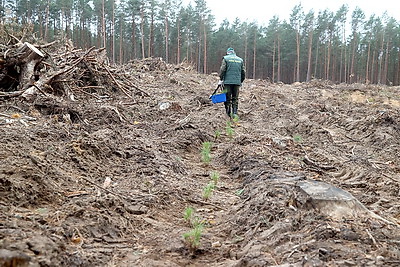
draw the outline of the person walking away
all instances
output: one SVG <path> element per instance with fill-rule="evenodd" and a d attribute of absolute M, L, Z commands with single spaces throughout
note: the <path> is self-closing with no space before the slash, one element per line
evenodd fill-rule
<path fill-rule="evenodd" d="M 239 89 L 245 79 L 245 68 L 244 64 L 243 59 L 237 56 L 233 48 L 228 48 L 225 56 L 223 57 L 220 69 L 220 78 L 219 85 L 223 84 L 226 91 L 226 102 L 224 103 L 227 115 L 232 118 L 237 117 L 238 107 L 238 103 Z"/>

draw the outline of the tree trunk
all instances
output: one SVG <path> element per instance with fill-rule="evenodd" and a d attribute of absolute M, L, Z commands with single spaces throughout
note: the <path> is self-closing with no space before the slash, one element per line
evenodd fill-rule
<path fill-rule="evenodd" d="M 331 39 L 332 41 L 332 37 L 331 35 L 329 39 L 328 48 L 326 62 L 326 74 L 325 79 L 328 80 L 330 76 L 330 64 L 331 56 L 332 44 Z"/>
<path fill-rule="evenodd" d="M 332 65 L 330 69 L 331 69 L 331 81 L 335 82 L 336 81 L 337 73 L 337 56 L 335 52 L 333 52 L 332 55 L 332 61 L 331 59 Z M 334 49 L 335 48 L 331 49 L 334 50 Z"/>
<path fill-rule="evenodd" d="M 400 85 L 400 50 L 398 53 L 398 61 L 396 75 L 395 84 L 393 84 L 397 86 Z"/>
<path fill-rule="evenodd" d="M 203 69 L 204 73 L 207 73 L 207 36 L 206 25 L 205 22 L 203 26 L 204 32 L 204 56 L 203 54 L 204 67 Z"/>
<path fill-rule="evenodd" d="M 381 84 L 382 80 L 382 65 L 383 57 L 384 41 L 384 37 L 382 34 L 382 39 L 380 52 L 378 56 L 379 60 L 378 75 L 378 84 Z"/>
<path fill-rule="evenodd" d="M 347 83 L 348 81 L 348 74 L 347 63 L 348 59 L 347 54 L 347 46 L 348 45 L 344 45 L 344 75 L 343 79 L 344 77 L 344 82 Z M 344 23 L 343 25 L 343 43 L 345 44 L 346 38 L 346 29 Z"/>
<path fill-rule="evenodd" d="M 253 79 L 257 78 L 256 77 L 256 57 L 257 41 L 257 31 L 256 29 L 254 37 L 253 50 Z"/>
<path fill-rule="evenodd" d="M 165 17 L 165 48 L 165 60 L 167 64 L 169 61 L 169 28 L 168 15 L 166 12 Z"/>
<path fill-rule="evenodd" d="M 354 37 L 353 41 L 352 50 L 351 62 L 350 71 L 350 83 L 353 83 L 355 76 L 355 63 L 356 57 L 357 39 L 357 33 L 354 33 Z"/>
<path fill-rule="evenodd" d="M 245 41 L 244 45 L 245 49 L 244 47 L 244 64 L 246 68 L 246 72 L 248 72 L 248 63 L 247 65 L 248 61 L 248 39 L 247 30 L 245 33 L 244 43 Z"/>
<path fill-rule="evenodd" d="M 275 65 L 276 49 L 276 38 L 274 38 L 273 49 L 273 55 L 272 62 L 273 60 L 272 64 L 273 62 L 272 67 L 272 83 L 275 83 Z"/>
<path fill-rule="evenodd" d="M 44 25 L 43 17 L 41 13 L 39 13 L 38 16 L 39 32 L 39 37 L 43 39 L 44 34 L 43 33 L 43 23 Z"/>
<path fill-rule="evenodd" d="M 154 10 L 151 10 L 150 23 L 149 33 L 148 48 L 148 57 L 152 57 L 153 56 L 153 52 L 154 34 Z"/>
<path fill-rule="evenodd" d="M 197 71 L 200 72 L 201 72 L 201 53 L 202 35 L 202 21 L 200 21 L 198 31 L 197 49 Z"/>
<path fill-rule="evenodd" d="M 60 29 L 61 38 L 63 39 L 65 33 L 67 35 L 66 21 L 66 17 L 65 12 L 63 7 L 61 10 L 60 17 L 61 15 L 60 20 L 60 27 L 59 31 Z M 56 28 L 57 30 L 55 23 L 54 24 L 54 35 L 56 35 Z M 64 29 L 66 30 L 63 30 Z"/>
<path fill-rule="evenodd" d="M 102 8 L 101 23 L 102 43 L 102 47 L 106 48 L 106 35 L 105 24 L 106 26 L 105 19 L 105 0 L 102 0 Z"/>
<path fill-rule="evenodd" d="M 318 64 L 319 58 L 319 47 L 320 43 L 318 40 L 315 54 L 315 64 L 314 73 L 314 77 L 316 77 L 320 78 L 317 74 L 317 70 L 319 63 Z"/>
<path fill-rule="evenodd" d="M 343 49 L 344 48 L 340 47 L 340 58 L 339 73 L 339 82 L 343 82 Z"/>
<path fill-rule="evenodd" d="M 180 30 L 180 20 L 178 17 L 177 22 L 177 62 L 175 63 L 180 64 L 181 59 L 180 56 L 180 52 L 181 54 L 180 48 L 181 44 L 180 43 L 181 39 Z"/>
<path fill-rule="evenodd" d="M 390 86 L 391 84 L 392 86 L 392 82 L 389 81 L 388 80 L 388 67 L 390 54 L 389 50 L 390 44 L 390 38 L 388 38 L 386 45 L 385 62 L 383 74 L 383 82 L 384 84 L 388 84 L 388 81 Z"/>
<path fill-rule="evenodd" d="M 198 41 L 197 56 L 197 71 L 200 72 L 201 72 L 201 39 L 200 37 Z"/>
<path fill-rule="evenodd" d="M 312 55 L 312 51 L 313 35 L 313 31 L 312 29 L 309 33 L 308 48 L 308 57 L 307 72 L 307 76 L 306 81 L 309 82 L 311 81 L 311 77 Z"/>
<path fill-rule="evenodd" d="M 48 41 L 48 31 L 49 17 L 50 13 L 49 15 L 50 10 L 49 12 L 50 6 L 49 0 L 47 0 L 46 11 L 45 25 L 44 40 L 47 41 Z"/>
<path fill-rule="evenodd" d="M 296 31 L 296 48 L 297 54 L 296 71 L 296 82 L 299 82 L 300 80 L 300 35 L 298 31 Z"/>
<path fill-rule="evenodd" d="M 113 0 L 112 3 L 112 16 L 111 27 L 112 43 L 111 47 L 112 59 L 112 63 L 115 63 L 115 1 Z"/>
<path fill-rule="evenodd" d="M 186 39 L 187 44 L 186 53 L 186 60 L 190 61 L 189 57 L 190 43 L 189 33 L 187 30 Z"/>
<path fill-rule="evenodd" d="M 145 23 L 144 16 L 144 8 L 142 5 L 141 10 L 141 23 L 140 27 L 141 33 L 141 45 L 142 55 L 142 59 L 146 58 L 145 57 L 145 48 L 144 31 L 144 21 Z"/>
<path fill-rule="evenodd" d="M 124 58 L 123 51 L 124 51 L 123 46 L 123 23 L 121 18 L 120 21 L 120 30 L 119 47 L 119 63 L 122 64 L 123 62 L 123 56 Z"/>
<path fill-rule="evenodd" d="M 83 20 L 83 16 L 81 19 L 81 26 L 79 34 L 79 43 L 83 48 L 85 41 L 84 30 L 83 30 L 85 26 L 85 21 Z"/>
<path fill-rule="evenodd" d="M 281 80 L 281 51 L 280 47 L 281 49 L 280 37 L 278 37 L 278 47 L 277 45 L 278 53 L 278 68 L 277 72 L 278 70 L 277 82 L 280 82 Z"/>
<path fill-rule="evenodd" d="M 376 64 L 375 60 L 376 56 L 376 52 L 377 51 L 373 50 L 372 57 L 371 67 L 370 74 L 371 83 L 374 83 L 375 84 L 377 80 L 375 76 L 375 66 Z"/>
<path fill-rule="evenodd" d="M 372 42 L 368 42 L 368 46 L 367 57 L 366 66 L 365 79 L 365 83 L 368 84 L 370 83 L 369 72 L 370 57 L 371 43 Z"/>
<path fill-rule="evenodd" d="M 132 46 L 133 58 L 137 58 L 137 53 L 136 36 L 136 27 L 135 16 L 133 13 L 132 18 Z"/>

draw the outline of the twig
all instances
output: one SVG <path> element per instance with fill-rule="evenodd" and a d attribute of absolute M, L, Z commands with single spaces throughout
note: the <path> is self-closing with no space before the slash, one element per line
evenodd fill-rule
<path fill-rule="evenodd" d="M 22 95 L 24 92 L 22 89 L 21 91 L 7 92 L 0 92 L 0 97 L 4 98 L 8 98 L 15 97 Z"/>
<path fill-rule="evenodd" d="M 76 191 L 72 192 L 65 192 L 64 195 L 69 198 L 72 197 L 74 197 L 83 195 L 87 195 L 90 194 L 86 191 Z"/>
<path fill-rule="evenodd" d="M 8 31 L 6 27 L 4 27 L 4 29 L 8 36 L 16 40 L 18 44 L 22 44 L 22 41 L 21 40 L 25 37 L 23 37 L 20 39 L 19 39 L 10 33 Z"/>
<path fill-rule="evenodd" d="M 236 195 L 229 193 L 219 190 L 216 190 L 214 191 L 225 195 L 231 197 L 238 199 L 240 199 L 240 197 Z"/>
<path fill-rule="evenodd" d="M 308 158 L 307 155 L 305 155 L 303 161 L 306 164 L 317 168 L 323 170 L 329 170 L 336 169 L 336 167 L 332 166 L 321 166 L 316 163 Z"/>
<path fill-rule="evenodd" d="M 16 106 L 10 105 L 12 106 L 0 105 L 0 107 L 6 107 L 8 108 L 6 109 L 11 108 L 15 109 L 22 113 L 24 113 L 26 112 L 22 109 Z"/>
<path fill-rule="evenodd" d="M 122 199 L 129 200 L 134 202 L 141 198 L 145 196 L 137 196 L 138 199 L 136 199 L 126 196 L 119 194 L 120 193 L 113 192 L 97 184 L 89 179 L 82 176 L 79 177 L 84 180 L 98 188 L 106 192 L 118 197 Z"/>
<path fill-rule="evenodd" d="M 41 93 L 45 96 L 49 96 L 42 90 L 41 91 L 41 87 L 40 89 L 36 84 L 33 84 L 33 88 L 34 87 Z"/>
<path fill-rule="evenodd" d="M 222 210 L 226 210 L 226 209 L 218 205 L 211 203 L 198 200 L 188 199 L 189 202 L 197 204 L 208 205 L 215 207 Z"/>
<path fill-rule="evenodd" d="M 142 90 L 136 85 L 133 83 L 128 80 L 130 79 L 126 79 L 125 82 L 129 84 L 128 85 L 133 87 L 137 90 L 140 91 L 140 92 L 148 97 L 150 97 L 150 95 L 146 92 Z"/>
<path fill-rule="evenodd" d="M 289 254 L 287 257 L 288 260 L 295 252 L 300 252 L 296 249 L 293 249 Z"/>
<path fill-rule="evenodd" d="M 101 98 L 93 94 L 87 92 L 82 89 L 83 88 L 88 88 L 86 87 L 76 87 L 71 90 L 78 90 L 85 94 L 86 94 L 95 98 L 99 100 L 101 100 Z M 101 88 L 103 88 L 102 86 Z"/>
<path fill-rule="evenodd" d="M 0 113 L 0 116 L 7 117 L 8 118 L 12 118 L 12 116 L 7 114 Z"/>
<path fill-rule="evenodd" d="M 124 90 L 120 84 L 111 73 L 104 65 L 103 63 L 102 65 L 103 67 L 107 72 L 111 78 L 118 87 L 124 94 L 130 98 L 132 98 L 132 96 L 127 93 L 125 89 Z"/>
<path fill-rule="evenodd" d="M 386 177 L 395 182 L 400 183 L 400 180 L 394 178 L 384 173 L 381 174 Z"/>
<path fill-rule="evenodd" d="M 104 89 L 104 86 L 84 86 L 83 87 L 79 87 L 77 88 L 83 90 L 86 89 Z"/>
<path fill-rule="evenodd" d="M 82 49 L 77 49 L 70 51 L 66 51 L 65 53 L 61 55 L 56 55 L 52 57 L 56 59 L 60 58 L 64 58 L 71 54 L 74 55 L 77 53 L 82 51 Z"/>
<path fill-rule="evenodd" d="M 53 42 L 42 45 L 35 45 L 35 47 L 40 48 L 46 48 L 53 45 L 54 44 L 58 42 L 56 39 L 54 42 L 53 40 Z"/>
<path fill-rule="evenodd" d="M 377 249 L 378 247 L 379 249 L 378 244 L 375 239 L 372 235 L 368 230 L 367 228 L 366 231 L 368 235 L 373 242 Z"/>

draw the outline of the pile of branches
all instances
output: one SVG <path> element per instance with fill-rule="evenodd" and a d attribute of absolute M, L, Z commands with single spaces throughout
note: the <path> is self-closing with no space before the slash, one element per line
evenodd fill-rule
<path fill-rule="evenodd" d="M 21 97 L 25 100 L 35 100 L 38 96 L 43 96 L 57 100 L 64 99 L 75 100 L 76 96 L 86 95 L 100 99 L 107 97 L 114 92 L 121 92 L 131 99 L 134 93 L 139 93 L 143 95 L 147 95 L 147 93 L 139 89 L 132 79 L 128 79 L 120 76 L 125 74 L 120 71 L 117 66 L 112 66 L 109 62 L 104 48 L 97 49 L 94 47 L 86 50 L 75 48 L 70 41 L 66 41 L 61 46 L 59 41 L 45 44 L 33 44 L 29 42 L 24 42 L 14 37 L 15 42 L 12 44 L 0 46 L 0 99 L 4 99 L 16 97 Z"/>

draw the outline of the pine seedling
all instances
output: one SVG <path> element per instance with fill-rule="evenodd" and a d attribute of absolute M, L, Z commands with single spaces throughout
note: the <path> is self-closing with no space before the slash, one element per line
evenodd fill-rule
<path fill-rule="evenodd" d="M 239 121 L 239 116 L 236 114 L 234 114 L 233 117 L 233 122 L 237 124 Z"/>
<path fill-rule="evenodd" d="M 189 246 L 192 251 L 193 251 L 199 247 L 200 245 L 200 240 L 204 227 L 205 226 L 201 223 L 195 225 L 193 229 L 183 234 L 183 237 Z"/>
<path fill-rule="evenodd" d="M 208 183 L 203 189 L 203 197 L 205 200 L 209 199 L 212 193 L 215 188 L 215 184 L 212 182 Z"/>
<path fill-rule="evenodd" d="M 191 207 L 186 207 L 184 213 L 184 220 L 186 221 L 190 224 L 191 224 L 193 215 L 194 213 L 194 209 Z"/>
<path fill-rule="evenodd" d="M 303 140 L 301 135 L 297 134 L 296 133 L 293 137 L 293 141 L 296 143 L 301 143 Z"/>
<path fill-rule="evenodd" d="M 211 160 L 211 151 L 212 143 L 210 142 L 204 142 L 203 145 L 202 152 L 201 150 L 202 161 L 206 163 L 209 163 Z"/>
<path fill-rule="evenodd" d="M 220 130 L 216 130 L 215 133 L 215 139 L 218 139 L 221 135 L 221 131 Z"/>
<path fill-rule="evenodd" d="M 191 220 L 191 224 L 193 227 L 197 227 L 199 225 L 204 225 L 204 220 L 203 220 L 200 218 L 196 216 L 197 217 L 195 217 Z"/>
<path fill-rule="evenodd" d="M 240 189 L 235 192 L 236 195 L 238 196 L 242 195 L 245 189 L 243 188 L 244 189 Z"/>
<path fill-rule="evenodd" d="M 218 182 L 220 177 L 218 172 L 213 171 L 210 175 L 211 178 L 214 183 L 215 187 L 216 186 Z"/>
<path fill-rule="evenodd" d="M 234 128 L 233 130 L 232 125 L 230 121 L 227 121 L 226 126 L 226 132 L 229 137 L 232 138 L 234 134 Z"/>
<path fill-rule="evenodd" d="M 210 152 L 211 151 L 212 143 L 213 142 L 203 142 L 203 150 L 209 151 Z"/>

